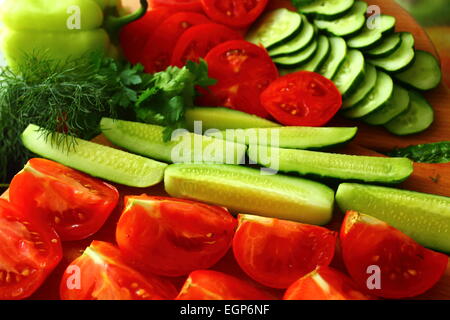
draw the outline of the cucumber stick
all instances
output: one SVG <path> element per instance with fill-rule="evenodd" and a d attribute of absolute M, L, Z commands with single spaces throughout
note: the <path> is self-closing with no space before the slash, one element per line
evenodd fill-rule
<path fill-rule="evenodd" d="M 384 221 L 403 232 L 424 246 L 429 248 L 448 253 L 450 253 L 450 198 L 446 197 L 384 187 L 344 183 L 339 186 L 336 196 L 336 200 L 341 210 L 344 212 L 351 210 L 357 211 L 377 218 Z"/>
<path fill-rule="evenodd" d="M 323 225 L 328 223 L 332 216 L 334 197 L 333 190 L 322 184 L 304 179 L 280 175 L 263 174 L 260 170 L 238 166 L 226 165 L 178 164 L 169 166 L 165 173 L 164 183 L 166 192 L 174 197 L 192 199 L 226 207 L 238 213 L 246 213 L 297 221 L 310 224 Z"/>
<path fill-rule="evenodd" d="M 29 125 L 22 135 L 22 141 L 25 147 L 34 153 L 99 178 L 124 185 L 135 187 L 147 187 L 155 185 L 162 181 L 165 168 L 167 164 L 159 162 L 91 142 L 79 139 L 75 139 L 76 144 L 73 148 L 69 149 L 58 146 L 57 141 L 61 141 L 66 138 L 63 134 L 54 133 L 53 138 L 45 136 L 45 131 L 37 126 L 33 125 Z"/>

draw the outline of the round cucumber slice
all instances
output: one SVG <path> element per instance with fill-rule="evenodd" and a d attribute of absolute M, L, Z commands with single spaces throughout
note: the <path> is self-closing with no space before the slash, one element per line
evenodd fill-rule
<path fill-rule="evenodd" d="M 296 5 L 300 12 L 308 14 L 313 14 L 315 17 L 327 20 L 333 20 L 338 18 L 346 14 L 350 10 L 354 3 L 354 0 L 314 0 L 310 1 L 304 1 L 305 4 Z"/>
<path fill-rule="evenodd" d="M 390 35 L 383 39 L 381 43 L 373 48 L 366 51 L 365 52 L 366 55 L 370 58 L 375 58 L 384 57 L 389 55 L 396 51 L 400 46 L 401 44 L 401 38 L 399 33 L 395 33 L 391 35 Z"/>
<path fill-rule="evenodd" d="M 376 68 L 372 65 L 366 62 L 365 69 L 365 73 L 364 78 L 362 81 L 352 94 L 346 97 L 343 101 L 343 105 L 342 109 L 347 109 L 352 107 L 363 100 L 370 92 L 375 86 L 377 78 L 377 72 Z"/>
<path fill-rule="evenodd" d="M 314 56 L 311 60 L 301 66 L 297 71 L 302 70 L 311 71 L 309 72 L 314 72 L 318 70 L 324 62 L 328 56 L 330 52 L 330 45 L 329 41 L 327 37 L 323 35 L 320 35 L 318 39 L 318 47 Z"/>
<path fill-rule="evenodd" d="M 383 125 L 387 123 L 393 119 L 407 110 L 409 106 L 410 100 L 408 91 L 397 85 L 394 85 L 394 88 L 392 96 L 389 100 L 383 107 L 364 118 L 365 122 L 372 125 Z"/>
<path fill-rule="evenodd" d="M 330 48 L 330 53 L 328 57 L 325 61 L 320 69 L 319 73 L 329 79 L 332 79 L 336 73 L 338 69 L 343 62 L 347 54 L 347 47 L 346 43 L 344 39 L 339 37 L 329 37 L 330 44 L 331 50 Z"/>
<path fill-rule="evenodd" d="M 427 52 L 423 51 L 417 50 L 415 54 L 415 59 L 413 64 L 406 70 L 400 73 L 394 75 L 396 79 L 414 88 L 421 90 L 430 90 L 438 86 L 442 78 L 442 74 L 439 62 L 433 55 Z"/>
<path fill-rule="evenodd" d="M 408 110 L 395 118 L 385 125 L 386 129 L 392 133 L 398 135 L 408 135 L 418 133 L 424 131 L 430 127 L 434 120 L 434 113 L 433 109 L 426 99 L 419 93 L 415 91 L 409 91 L 410 100 L 410 104 Z"/>
<path fill-rule="evenodd" d="M 368 115 L 382 107 L 390 98 L 392 96 L 393 88 L 393 81 L 391 77 L 385 73 L 377 70 L 377 78 L 375 86 L 369 94 L 359 103 L 355 106 L 349 109 L 344 112 L 344 116 L 351 118 L 361 118 Z"/>
<path fill-rule="evenodd" d="M 357 50 L 349 50 L 347 55 L 344 61 L 339 68 L 336 74 L 332 79 L 342 96 L 344 96 L 348 93 L 352 91 L 361 81 L 364 77 L 364 72 L 365 62 L 363 54 Z"/>
<path fill-rule="evenodd" d="M 386 15 L 380 15 L 379 19 L 379 27 L 372 26 L 370 27 L 367 25 L 356 35 L 348 39 L 347 44 L 350 48 L 359 49 L 368 49 L 378 44 L 382 39 L 384 34 L 394 30 L 396 21 L 394 17 Z"/>
<path fill-rule="evenodd" d="M 314 54 L 316 52 L 318 45 L 317 41 L 314 41 L 309 45 L 302 51 L 291 56 L 287 56 L 279 57 L 272 60 L 278 65 L 283 68 L 289 69 L 293 69 L 298 67 L 309 60 Z"/>

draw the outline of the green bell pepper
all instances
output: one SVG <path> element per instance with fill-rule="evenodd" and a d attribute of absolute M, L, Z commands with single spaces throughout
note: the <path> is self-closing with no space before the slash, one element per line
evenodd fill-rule
<path fill-rule="evenodd" d="M 90 51 L 97 51 L 114 57 L 118 57 L 117 42 L 117 36 L 121 27 L 140 18 L 146 13 L 148 5 L 147 0 L 141 0 L 141 8 L 135 12 L 128 15 L 119 15 L 120 8 L 117 0 L 4 0 L 0 10 L 0 20 L 3 25 L 0 31 L 0 48 L 8 63 L 13 69 L 20 63 L 24 54 L 43 54 L 46 58 L 61 60 L 80 57 Z"/>

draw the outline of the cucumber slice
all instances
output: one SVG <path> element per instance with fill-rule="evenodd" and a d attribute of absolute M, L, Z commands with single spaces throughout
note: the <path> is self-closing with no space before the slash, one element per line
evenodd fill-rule
<path fill-rule="evenodd" d="M 326 61 L 324 62 L 322 67 L 319 73 L 329 79 L 332 79 L 336 73 L 338 69 L 343 62 L 347 54 L 347 46 L 345 40 L 341 38 L 336 37 L 329 38 L 331 49 L 330 54 Z"/>
<path fill-rule="evenodd" d="M 259 164 L 275 170 L 288 173 L 293 172 L 302 175 L 311 175 L 315 177 L 328 178 L 343 180 L 383 183 L 390 184 L 400 183 L 409 177 L 413 171 L 413 162 L 406 158 L 393 158 L 377 157 L 357 156 L 342 154 L 325 153 L 321 152 L 277 148 L 273 148 L 264 146 L 250 145 L 248 151 L 249 158 Z"/>
<path fill-rule="evenodd" d="M 297 5 L 298 10 L 303 13 L 307 14 L 311 14 L 318 18 L 329 20 L 333 20 L 338 18 L 344 15 L 351 9 L 354 4 L 354 0 L 314 0 L 310 1 L 303 1 L 306 3 Z"/>
<path fill-rule="evenodd" d="M 365 68 L 365 73 L 364 78 L 359 86 L 355 90 L 351 95 L 346 96 L 343 101 L 343 105 L 342 109 L 347 109 L 352 107 L 363 100 L 370 92 L 375 86 L 377 78 L 377 71 L 375 67 L 370 64 L 366 63 Z"/>
<path fill-rule="evenodd" d="M 395 118 L 385 125 L 386 129 L 392 133 L 398 135 L 408 135 L 418 133 L 424 131 L 430 127 L 434 120 L 434 113 L 433 109 L 426 99 L 419 93 L 415 91 L 409 91 L 410 100 L 410 104 L 408 110 Z"/>
<path fill-rule="evenodd" d="M 175 140 L 167 142 L 163 141 L 164 131 L 164 127 L 141 123 L 103 118 L 100 125 L 103 134 L 114 144 L 135 153 L 155 159 L 170 163 L 217 163 L 240 164 L 245 156 L 246 146 L 244 145 L 222 140 L 186 132 L 180 134 Z"/>
<path fill-rule="evenodd" d="M 221 133 L 226 140 L 248 145 L 254 144 L 292 149 L 320 149 L 345 144 L 352 140 L 356 135 L 357 131 L 357 127 L 342 127 L 336 128 L 328 127 L 322 127 L 318 128 L 312 127 L 283 127 L 279 128 L 268 128 L 248 129 L 226 130 Z"/>
<path fill-rule="evenodd" d="M 295 71 L 303 70 L 313 72 L 317 71 L 322 65 L 327 58 L 330 52 L 330 43 L 327 37 L 323 35 L 320 35 L 318 39 L 318 47 L 314 56 L 311 60 L 307 62 L 300 67 Z"/>
<path fill-rule="evenodd" d="M 249 32 L 247 35 L 246 40 L 257 45 L 263 45 L 268 50 L 287 42 L 294 38 L 301 30 L 302 24 L 302 17 L 298 13 L 290 11 L 284 8 L 282 8 L 266 13 L 260 20 Z"/>
<path fill-rule="evenodd" d="M 60 146 L 54 141 L 61 141 L 66 138 L 63 134 L 54 133 L 53 138 L 46 137 L 44 129 L 38 127 L 38 126 L 30 124 L 22 134 L 22 141 L 25 147 L 34 153 L 46 158 L 59 162 L 67 166 L 99 178 L 116 183 L 133 187 L 149 187 L 157 184 L 162 181 L 165 168 L 167 164 L 159 162 L 122 151 L 80 139 L 75 139 L 76 145 L 70 149 Z"/>
<path fill-rule="evenodd" d="M 363 54 L 357 50 L 349 50 L 347 55 L 344 61 L 339 68 L 336 74 L 332 80 L 338 89 L 342 96 L 352 92 L 353 89 L 361 82 L 364 77 L 364 72 L 365 62 Z"/>
<path fill-rule="evenodd" d="M 337 191 L 336 198 L 338 204 L 343 213 L 351 209 L 380 219 L 400 230 L 424 246 L 436 250 L 450 253 L 450 198 L 434 195 L 384 187 L 344 183 L 339 186 Z"/>
<path fill-rule="evenodd" d="M 394 84 L 394 88 L 392 96 L 389 100 L 383 107 L 364 118 L 365 122 L 372 125 L 383 125 L 387 123 L 393 119 L 407 110 L 409 106 L 410 100 L 408 91 L 399 86 Z"/>
<path fill-rule="evenodd" d="M 395 27 L 396 20 L 394 17 L 386 15 L 379 15 L 380 23 L 379 21 L 380 26 L 377 28 L 371 28 L 367 25 L 356 35 L 348 39 L 347 44 L 350 48 L 359 49 L 368 49 L 378 44 L 382 41 L 383 34 L 393 31 Z"/>
<path fill-rule="evenodd" d="M 368 6 L 366 2 L 360 1 L 356 1 L 350 11 L 340 18 L 336 20 L 329 21 L 325 20 L 320 20 L 316 19 L 314 22 L 317 27 L 321 30 L 323 30 L 332 35 L 340 37 L 349 36 L 354 34 L 363 28 L 366 21 L 365 14 Z"/>
<path fill-rule="evenodd" d="M 197 107 L 186 110 L 185 117 L 188 130 L 194 131 L 194 121 L 200 121 L 201 123 L 203 132 L 209 129 L 214 129 L 223 130 L 228 129 L 251 128 L 281 127 L 278 124 L 260 117 L 243 112 L 227 108 L 219 107 Z"/>
<path fill-rule="evenodd" d="M 366 51 L 365 54 L 370 58 L 378 58 L 387 56 L 391 54 L 397 50 L 400 47 L 401 43 L 401 38 L 399 33 L 395 33 L 393 34 L 388 36 L 382 40 L 382 42 L 373 48 Z"/>
<path fill-rule="evenodd" d="M 289 69 L 293 69 L 298 67 L 309 60 L 314 54 L 316 52 L 318 45 L 317 41 L 314 41 L 303 50 L 302 51 L 291 56 L 286 56 L 275 58 L 273 60 L 276 64 L 283 68 Z"/>
<path fill-rule="evenodd" d="M 369 62 L 382 69 L 388 72 L 397 72 L 406 68 L 410 66 L 414 59 L 415 54 L 414 47 L 414 38 L 411 33 L 406 33 L 401 33 L 401 44 L 399 48 L 395 52 L 388 56 L 380 58 L 370 59 L 369 58 Z"/>
<path fill-rule="evenodd" d="M 302 27 L 300 33 L 288 42 L 269 51 L 269 55 L 272 57 L 276 57 L 295 54 L 299 52 L 312 42 L 315 36 L 315 31 L 313 25 L 309 23 L 306 17 L 302 15 Z"/>
<path fill-rule="evenodd" d="M 374 112 L 380 108 L 389 100 L 392 95 L 393 89 L 393 81 L 391 77 L 385 73 L 377 70 L 377 78 L 375 86 L 369 94 L 359 103 L 355 106 L 349 109 L 344 112 L 344 116 L 351 118 L 361 118 L 368 115 L 373 112 Z"/>
<path fill-rule="evenodd" d="M 437 60 L 433 55 L 427 52 L 423 51 L 417 50 L 415 54 L 415 60 L 413 64 L 406 70 L 400 73 L 395 74 L 395 78 L 408 85 L 414 88 L 421 90 L 430 90 L 438 86 L 442 78 L 442 74 L 439 62 Z"/>
<path fill-rule="evenodd" d="M 323 225 L 328 223 L 332 216 L 334 197 L 334 191 L 322 184 L 299 178 L 280 175 L 273 175 L 263 174 L 260 170 L 238 166 L 222 165 L 180 164 L 169 166 L 166 171 L 164 181 L 166 190 L 171 196 L 192 199 L 226 207 L 233 211 L 297 221 L 310 224 Z"/>

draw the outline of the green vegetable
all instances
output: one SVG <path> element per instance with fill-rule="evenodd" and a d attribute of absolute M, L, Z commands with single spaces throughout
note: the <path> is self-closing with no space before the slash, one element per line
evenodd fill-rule
<path fill-rule="evenodd" d="M 434 143 L 411 146 L 404 148 L 395 149 L 387 153 L 389 156 L 396 157 L 407 157 L 415 162 L 424 163 L 450 163 L 450 142 L 448 141 L 442 142 Z"/>

